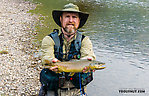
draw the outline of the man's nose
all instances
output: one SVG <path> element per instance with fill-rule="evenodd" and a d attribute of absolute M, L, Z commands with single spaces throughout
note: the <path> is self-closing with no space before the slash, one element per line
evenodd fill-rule
<path fill-rule="evenodd" d="M 73 18 L 71 16 L 69 19 L 69 22 L 73 22 Z"/>

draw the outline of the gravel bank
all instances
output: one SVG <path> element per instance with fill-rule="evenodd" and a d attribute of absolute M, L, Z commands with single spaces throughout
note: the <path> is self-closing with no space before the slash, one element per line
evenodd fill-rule
<path fill-rule="evenodd" d="M 1 53 L 0 54 L 0 95 L 4 95 L 21 96 L 26 96 L 37 95 L 39 88 L 40 84 L 39 79 L 39 71 L 34 67 L 29 67 L 34 63 L 33 61 L 32 54 L 33 48 L 32 43 L 34 31 L 34 26 L 37 19 L 36 20 L 37 17 L 28 13 L 27 12 L 27 11 L 36 7 L 34 4 L 21 0 L 1 0 L 0 5 L 0 49 Z M 2 51 L 7 51 L 3 53 Z"/>

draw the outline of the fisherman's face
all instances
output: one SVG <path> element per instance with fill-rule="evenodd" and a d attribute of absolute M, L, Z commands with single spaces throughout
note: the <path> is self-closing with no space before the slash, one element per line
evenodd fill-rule
<path fill-rule="evenodd" d="M 69 33 L 73 33 L 76 32 L 77 28 L 78 29 L 80 22 L 79 14 L 77 13 L 75 13 L 63 12 L 62 16 L 60 17 L 61 25 L 65 32 Z"/>

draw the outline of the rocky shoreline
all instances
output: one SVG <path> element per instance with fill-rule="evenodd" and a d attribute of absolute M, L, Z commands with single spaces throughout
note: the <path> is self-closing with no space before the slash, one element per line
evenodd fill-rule
<path fill-rule="evenodd" d="M 34 34 L 35 30 L 35 24 L 38 19 L 38 17 L 34 15 L 31 15 L 31 13 L 27 13 L 28 10 L 33 9 L 37 6 L 28 1 L 20 0 L 1 0 L 0 5 L 0 96 L 6 96 L 4 95 L 11 96 L 36 96 L 38 93 L 40 85 L 39 79 L 39 75 L 40 69 L 38 70 L 36 61 L 35 61 L 32 55 L 33 53 L 36 49 L 34 45 L 33 44 L 33 40 L 35 36 Z M 37 60 L 38 63 L 40 61 L 38 60 Z"/>

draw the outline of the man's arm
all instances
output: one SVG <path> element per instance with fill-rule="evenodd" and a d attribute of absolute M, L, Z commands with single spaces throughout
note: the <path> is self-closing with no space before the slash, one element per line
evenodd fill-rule
<path fill-rule="evenodd" d="M 42 45 L 41 46 L 43 54 L 42 59 L 42 64 L 45 65 L 43 64 L 48 64 L 52 62 L 52 61 L 55 57 L 54 52 L 54 46 L 55 44 L 53 40 L 50 36 L 48 36 L 44 37 L 44 39 L 42 41 Z"/>
<path fill-rule="evenodd" d="M 87 37 L 86 37 L 82 40 L 81 47 L 81 51 L 80 49 L 81 54 L 81 58 L 79 59 L 87 59 L 91 61 L 92 60 L 96 60 L 96 57 L 94 53 L 92 44 L 91 40 Z M 87 70 L 89 68 L 85 67 L 83 70 L 83 74 L 84 73 L 87 71 L 87 72 L 91 72 L 91 71 L 95 72 L 95 70 Z"/>
<path fill-rule="evenodd" d="M 88 39 L 90 38 L 86 36 L 82 41 L 81 46 L 81 51 L 80 49 L 81 54 L 81 58 L 79 59 L 90 59 L 91 57 L 91 60 L 95 60 L 96 58 L 96 57 L 94 53 L 92 43 L 90 39 Z"/>

